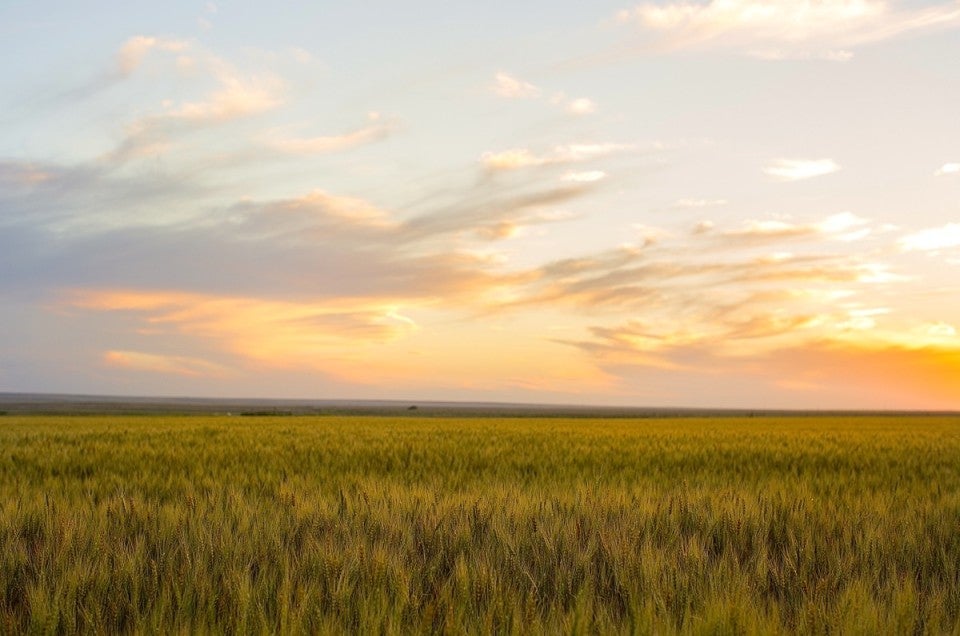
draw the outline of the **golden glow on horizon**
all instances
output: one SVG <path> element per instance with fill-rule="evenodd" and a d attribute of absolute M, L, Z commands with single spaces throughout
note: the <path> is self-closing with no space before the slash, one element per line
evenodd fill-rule
<path fill-rule="evenodd" d="M 613 379 L 572 348 L 559 346 L 543 339 L 536 330 L 498 330 L 494 328 L 479 333 L 472 327 L 441 322 L 433 326 L 428 337 L 419 337 L 421 329 L 408 310 L 388 300 L 311 302 L 299 303 L 249 298 L 217 297 L 178 292 L 98 291 L 77 291 L 69 296 L 68 305 L 103 312 L 133 313 L 156 336 L 169 332 L 185 335 L 207 346 L 216 342 L 221 350 L 238 358 L 249 368 L 306 370 L 320 372 L 343 381 L 362 385 L 389 383 L 399 386 L 424 385 L 490 390 L 511 387 L 570 394 L 611 389 Z M 186 375 L 222 375 L 223 366 L 199 359 L 129 351 L 109 351 L 104 358 L 107 364 L 141 370 Z M 415 310 L 428 316 L 431 310 L 421 307 Z"/>
<path fill-rule="evenodd" d="M 840 384 L 855 392 L 877 391 L 900 405 L 948 407 L 960 392 L 960 348 L 953 325 L 931 322 L 904 334 L 878 329 L 874 319 L 890 313 L 884 306 L 848 309 L 846 325 L 839 316 L 771 316 L 737 326 L 740 340 L 688 330 L 656 335 L 638 325 L 602 332 L 604 343 L 587 344 L 547 337 L 551 312 L 539 312 L 537 319 L 515 321 L 502 330 L 493 317 L 485 330 L 445 320 L 430 307 L 404 307 L 387 299 L 296 303 L 264 299 L 208 296 L 177 292 L 89 290 L 73 292 L 67 304 L 83 309 L 130 314 L 153 335 L 175 333 L 234 358 L 245 368 L 307 370 L 358 385 L 458 387 L 486 391 L 508 387 L 554 394 L 621 394 L 626 390 L 614 369 L 642 368 L 706 383 L 710 377 L 755 377 L 789 393 L 829 392 Z M 104 364 L 135 370 L 191 376 L 223 377 L 229 365 L 199 358 L 129 350 L 105 351 Z M 781 335 L 755 342 L 752 333 Z M 426 330 L 417 317 L 430 322 Z"/>

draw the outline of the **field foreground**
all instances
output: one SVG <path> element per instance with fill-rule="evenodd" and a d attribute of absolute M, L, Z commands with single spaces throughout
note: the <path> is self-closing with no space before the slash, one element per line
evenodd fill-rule
<path fill-rule="evenodd" d="M 0 633 L 226 632 L 231 633 L 619 632 L 632 633 L 960 633 L 960 417 L 848 417 L 638 420 L 333 417 L 24 417 L 0 416 Z"/>

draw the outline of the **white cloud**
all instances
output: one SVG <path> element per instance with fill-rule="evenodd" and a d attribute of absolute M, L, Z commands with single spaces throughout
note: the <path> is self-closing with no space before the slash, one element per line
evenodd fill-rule
<path fill-rule="evenodd" d="M 893 37 L 910 32 L 960 25 L 960 6 L 955 2 L 942 2 L 922 8 L 892 5 L 882 0 L 711 0 L 705 3 L 681 1 L 664 4 L 642 4 L 630 10 L 621 11 L 617 17 L 621 22 L 637 22 L 646 30 L 664 35 L 663 45 L 672 49 L 725 49 L 768 59 L 813 58 L 846 61 L 852 54 L 848 48 Z"/>
<path fill-rule="evenodd" d="M 277 76 L 270 72 L 250 73 L 241 71 L 220 57 L 198 50 L 197 55 L 189 59 L 189 65 L 203 70 L 203 78 L 211 87 L 208 93 L 198 100 L 177 102 L 169 98 L 162 101 L 162 111 L 144 116 L 127 124 L 124 138 L 104 159 L 116 163 L 160 153 L 169 147 L 171 140 L 179 134 L 212 125 L 218 125 L 238 119 L 263 113 L 279 106 L 284 102 L 284 82 Z M 152 38 L 134 39 L 128 43 L 134 61 L 145 51 L 160 45 Z M 179 47 L 179 42 L 169 46 Z M 135 65 L 127 67 L 135 69 Z"/>
<path fill-rule="evenodd" d="M 593 100 L 586 98 L 579 98 L 571 101 L 567 104 L 566 109 L 569 113 L 576 115 L 582 115 L 594 113 L 597 109 L 597 105 Z"/>
<path fill-rule="evenodd" d="M 825 220 L 819 223 L 814 226 L 818 231 L 837 240 L 846 241 L 855 241 L 866 237 L 871 234 L 872 230 L 868 227 L 869 221 L 852 213 L 847 211 L 828 216 Z"/>
<path fill-rule="evenodd" d="M 765 60 L 775 61 L 786 60 L 819 60 L 837 62 L 847 62 L 853 59 L 854 53 L 848 50 L 834 50 L 803 52 L 793 51 L 782 49 L 757 49 L 748 52 L 750 56 Z"/>
<path fill-rule="evenodd" d="M 219 89 L 210 94 L 205 101 L 184 103 L 165 114 L 171 118 L 202 122 L 209 121 L 213 122 L 224 121 L 267 111 L 283 103 L 279 96 L 283 83 L 277 78 L 269 75 L 245 76 L 225 67 L 216 71 L 216 76 L 220 84 Z"/>
<path fill-rule="evenodd" d="M 188 47 L 187 43 L 182 41 L 166 39 L 149 36 L 138 35 L 128 39 L 117 53 L 117 68 L 120 75 L 124 77 L 129 76 L 141 65 L 144 58 L 151 50 L 156 49 L 171 52 L 184 52 Z"/>
<path fill-rule="evenodd" d="M 784 181 L 796 181 L 824 175 L 839 171 L 842 167 L 831 159 L 778 159 L 770 166 L 764 169 L 764 173 L 776 179 Z"/>
<path fill-rule="evenodd" d="M 934 323 L 928 323 L 922 326 L 919 330 L 922 334 L 936 338 L 954 338 L 957 334 L 957 330 L 953 325 L 943 322 L 936 322 Z"/>
<path fill-rule="evenodd" d="M 495 76 L 492 84 L 490 88 L 496 94 L 502 97 L 512 99 L 521 99 L 534 98 L 539 96 L 541 92 L 539 88 L 532 84 L 515 77 L 505 72 L 498 72 Z"/>
<path fill-rule="evenodd" d="M 677 208 L 695 208 L 716 207 L 725 205 L 729 202 L 724 199 L 701 199 L 686 198 L 677 200 L 673 203 L 672 207 Z"/>
<path fill-rule="evenodd" d="M 960 163 L 947 163 L 942 166 L 935 172 L 935 176 L 943 176 L 956 174 L 960 174 Z"/>
<path fill-rule="evenodd" d="M 799 224 L 777 219 L 746 221 L 741 228 L 726 231 L 722 235 L 728 239 L 762 241 L 791 239 L 824 238 L 832 240 L 851 242 L 864 239 L 874 231 L 869 226 L 869 221 L 850 212 L 842 212 L 829 216 L 818 222 Z"/>
<path fill-rule="evenodd" d="M 396 125 L 391 122 L 378 122 L 379 117 L 371 117 L 371 124 L 362 128 L 340 135 L 305 138 L 287 138 L 269 142 L 270 145 L 284 152 L 295 154 L 321 154 L 345 150 L 361 145 L 384 139 L 396 130 Z"/>
<path fill-rule="evenodd" d="M 591 170 L 593 171 L 573 172 L 568 172 L 563 175 L 562 180 L 567 182 L 584 183 L 590 183 L 600 181 L 607 177 L 607 175 L 604 171 L 598 170 Z"/>
<path fill-rule="evenodd" d="M 497 171 L 512 170 L 521 168 L 581 162 L 635 149 L 635 145 L 631 144 L 605 143 L 588 143 L 584 144 L 572 144 L 555 146 L 551 152 L 539 155 L 526 148 L 518 148 L 497 152 L 487 152 L 482 155 L 480 160 L 488 170 Z"/>
<path fill-rule="evenodd" d="M 950 223 L 942 227 L 925 229 L 908 235 L 899 240 L 900 247 L 906 251 L 933 251 L 952 248 L 960 246 L 960 223 Z"/>
<path fill-rule="evenodd" d="M 533 153 L 528 149 L 524 148 L 518 148 L 497 152 L 484 152 L 480 160 L 487 169 L 492 170 L 510 170 L 527 167 L 543 165 L 549 161 L 546 158 L 538 156 Z"/>

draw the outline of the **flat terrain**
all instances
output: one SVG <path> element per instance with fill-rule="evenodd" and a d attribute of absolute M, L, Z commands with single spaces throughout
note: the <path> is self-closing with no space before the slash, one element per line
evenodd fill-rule
<path fill-rule="evenodd" d="M 960 633 L 960 417 L 793 417 L 638 419 L 430 417 L 24 416 L 0 416 L 0 633 L 226 632 L 231 633 L 479 633 L 596 632 L 651 633 Z"/>

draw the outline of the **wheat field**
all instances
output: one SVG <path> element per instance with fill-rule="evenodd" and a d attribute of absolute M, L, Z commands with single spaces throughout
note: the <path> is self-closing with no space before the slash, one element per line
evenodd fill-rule
<path fill-rule="evenodd" d="M 627 420 L 387 417 L 67 416 L 0 416 L 0 633 L 104 633 L 578 633 L 683 634 L 768 633 L 960 634 L 960 417 L 779 417 Z"/>

